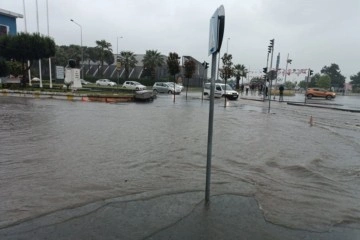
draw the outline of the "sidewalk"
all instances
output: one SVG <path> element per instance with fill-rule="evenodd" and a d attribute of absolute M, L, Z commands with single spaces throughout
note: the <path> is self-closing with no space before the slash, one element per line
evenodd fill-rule
<path fill-rule="evenodd" d="M 72 239 L 76 240 L 87 239 L 170 239 L 204 239 L 208 240 L 231 239 L 267 240 L 286 239 L 301 239 L 332 240 L 338 239 L 347 240 L 359 239 L 360 230 L 341 227 L 333 227 L 330 231 L 322 233 L 291 229 L 273 224 L 265 220 L 254 198 L 228 194 L 224 195 L 212 196 L 208 207 L 204 206 L 204 192 L 187 192 L 185 193 L 171 194 L 152 197 L 125 197 L 98 202 L 76 208 L 62 210 L 6 228 L 0 229 L 0 239 L 4 240 L 15 239 Z"/>
<path fill-rule="evenodd" d="M 307 99 L 305 104 L 305 100 L 299 101 L 289 101 L 287 96 L 287 98 L 284 97 L 285 100 L 281 103 L 287 103 L 285 104 L 291 105 L 307 107 L 313 107 L 330 109 L 342 111 L 353 112 L 360 113 L 360 108 L 350 108 L 342 105 L 335 102 L 327 102 L 316 100 Z M 240 94 L 240 99 L 246 100 L 250 100 L 264 102 L 268 102 L 269 100 L 268 99 L 264 99 L 262 95 L 245 95 L 241 96 Z M 279 96 L 276 96 L 275 101 L 272 96 L 271 102 L 279 102 Z"/>

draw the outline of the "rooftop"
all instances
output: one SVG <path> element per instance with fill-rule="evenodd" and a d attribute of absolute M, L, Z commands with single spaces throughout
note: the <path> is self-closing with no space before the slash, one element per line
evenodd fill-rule
<path fill-rule="evenodd" d="M 21 14 L 16 13 L 6 10 L 0 8 L 0 15 L 4 15 L 9 17 L 18 18 L 23 18 L 23 15 Z"/>

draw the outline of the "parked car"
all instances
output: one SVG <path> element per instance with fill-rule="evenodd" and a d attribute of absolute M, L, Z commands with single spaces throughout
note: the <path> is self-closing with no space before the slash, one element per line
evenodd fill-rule
<path fill-rule="evenodd" d="M 155 82 L 153 86 L 153 92 L 158 93 L 166 93 L 173 94 L 175 90 L 175 93 L 175 94 L 179 94 L 181 93 L 181 89 L 179 87 L 175 87 L 175 89 L 174 88 L 174 83 L 170 84 L 167 82 Z"/>
<path fill-rule="evenodd" d="M 123 84 L 123 88 L 125 88 L 135 90 L 145 90 L 146 88 L 147 87 L 143 85 L 138 82 L 134 81 L 125 81 Z"/>
<path fill-rule="evenodd" d="M 111 81 L 108 79 L 100 79 L 96 81 L 96 85 L 101 86 L 116 86 L 117 84 L 115 82 Z"/>
<path fill-rule="evenodd" d="M 178 89 L 179 87 L 180 91 L 182 91 L 184 87 L 182 86 L 184 85 L 176 84 L 175 84 Z M 171 85 L 172 87 L 174 84 L 174 82 L 166 82 L 166 83 Z"/>
<path fill-rule="evenodd" d="M 221 97 L 225 97 L 229 99 L 230 100 L 234 100 L 238 99 L 239 95 L 237 91 L 233 90 L 233 89 L 229 84 L 215 83 L 215 88 L 214 97 L 220 98 Z M 204 95 L 206 96 L 210 96 L 210 89 L 211 83 L 206 83 L 204 87 Z"/>
<path fill-rule="evenodd" d="M 336 97 L 336 93 L 331 91 L 326 90 L 321 88 L 308 88 L 305 94 L 306 95 L 308 99 L 310 99 L 314 97 L 321 97 L 325 98 L 329 100 L 334 98 Z"/>
<path fill-rule="evenodd" d="M 83 79 L 79 79 L 81 80 L 81 84 L 83 85 L 87 85 L 92 83 L 90 82 L 89 82 Z"/>

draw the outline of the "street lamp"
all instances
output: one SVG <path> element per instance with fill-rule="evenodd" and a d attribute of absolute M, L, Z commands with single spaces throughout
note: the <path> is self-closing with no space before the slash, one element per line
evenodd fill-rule
<path fill-rule="evenodd" d="M 83 45 L 82 36 L 82 26 L 78 23 L 76 22 L 72 19 L 69 20 L 75 24 L 80 27 L 81 39 L 81 46 L 82 58 L 81 62 L 82 60 L 82 65 L 84 64 L 84 60 L 83 58 L 84 56 L 83 51 L 83 47 L 82 43 Z M 84 79 L 84 74 L 83 69 L 84 71 L 83 65 L 81 69 L 82 75 L 82 79 Z"/>

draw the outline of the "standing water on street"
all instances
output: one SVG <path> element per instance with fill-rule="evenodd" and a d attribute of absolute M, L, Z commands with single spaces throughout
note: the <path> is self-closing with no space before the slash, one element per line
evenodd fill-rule
<path fill-rule="evenodd" d="M 161 95 L 153 103 L 130 103 L 112 104 L 47 100 L 6 97 L 0 98 L 0 136 L 0 228 L 9 225 L 59 210 L 83 205 L 100 200 L 139 193 L 171 193 L 191 191 L 204 191 L 205 179 L 209 101 L 201 101 L 198 96 L 189 94 L 188 102 L 181 95 L 174 104 L 170 95 Z M 281 103 L 272 104 L 271 114 L 267 114 L 267 105 L 262 102 L 241 100 L 228 102 L 225 109 L 222 100 L 215 100 L 211 195 L 227 193 L 253 197 L 257 200 L 259 207 L 267 221 L 292 228 L 323 231 L 334 225 L 344 224 L 360 229 L 360 114 L 332 110 L 292 106 Z M 308 124 L 311 115 L 313 119 L 313 125 Z"/>

